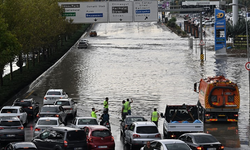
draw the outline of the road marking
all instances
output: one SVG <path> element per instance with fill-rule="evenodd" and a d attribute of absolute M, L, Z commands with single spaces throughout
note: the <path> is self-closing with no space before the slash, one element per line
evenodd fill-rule
<path fill-rule="evenodd" d="M 28 98 L 34 91 L 33 89 L 25 98 Z"/>

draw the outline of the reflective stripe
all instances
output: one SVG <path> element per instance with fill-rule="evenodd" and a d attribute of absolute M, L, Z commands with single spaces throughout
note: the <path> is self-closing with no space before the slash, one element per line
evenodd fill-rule
<path fill-rule="evenodd" d="M 152 112 L 152 120 L 150 121 L 158 121 L 158 115 L 157 111 L 153 111 L 155 112 Z"/>
<path fill-rule="evenodd" d="M 92 111 L 91 113 L 91 117 L 97 118 L 95 111 Z"/>

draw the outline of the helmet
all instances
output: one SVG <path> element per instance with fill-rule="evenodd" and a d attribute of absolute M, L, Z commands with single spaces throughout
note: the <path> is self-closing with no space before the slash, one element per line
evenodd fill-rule
<path fill-rule="evenodd" d="M 108 111 L 108 109 L 106 108 L 104 108 L 103 113 L 107 113 Z"/>

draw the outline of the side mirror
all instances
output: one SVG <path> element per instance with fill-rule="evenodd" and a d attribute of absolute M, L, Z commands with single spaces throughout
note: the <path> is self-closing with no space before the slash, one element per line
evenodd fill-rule
<path fill-rule="evenodd" d="M 164 113 L 160 113 L 160 115 L 163 119 L 164 118 L 166 117 L 162 114 Z"/>

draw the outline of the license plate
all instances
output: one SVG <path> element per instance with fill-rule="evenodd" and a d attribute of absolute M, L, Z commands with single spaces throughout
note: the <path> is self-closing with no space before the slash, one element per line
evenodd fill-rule
<path fill-rule="evenodd" d="M 77 147 L 79 148 L 74 148 L 74 150 L 82 150 L 82 147 Z"/>
<path fill-rule="evenodd" d="M 107 148 L 107 146 L 98 146 L 98 148 Z"/>
<path fill-rule="evenodd" d="M 9 134 L 5 136 L 9 137 L 15 137 L 15 135 Z"/>
<path fill-rule="evenodd" d="M 207 150 L 216 150 L 216 148 L 207 148 Z"/>

